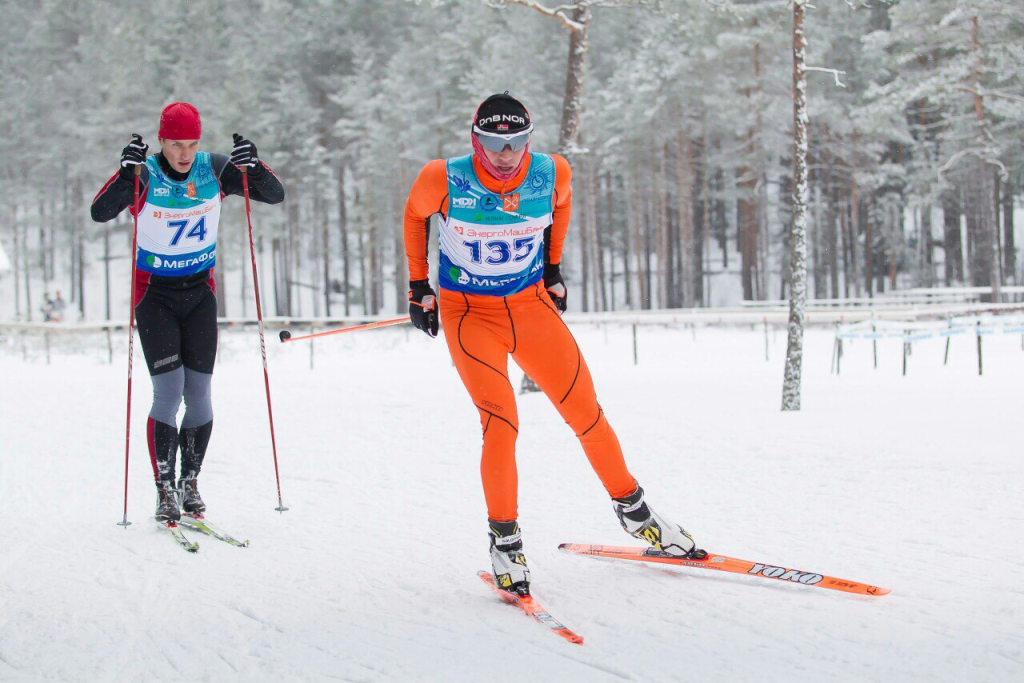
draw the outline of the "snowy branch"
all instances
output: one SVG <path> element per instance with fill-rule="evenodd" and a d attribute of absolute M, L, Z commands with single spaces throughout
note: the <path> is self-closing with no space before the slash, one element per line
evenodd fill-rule
<path fill-rule="evenodd" d="M 841 76 L 845 76 L 846 72 L 845 71 L 829 68 L 822 67 L 806 66 L 805 70 L 809 72 L 816 72 L 829 73 L 834 76 L 835 84 L 838 87 L 845 88 L 846 86 L 841 80 Z"/>
<path fill-rule="evenodd" d="M 993 154 L 991 149 L 975 147 L 962 150 L 956 153 L 944 164 L 939 168 L 937 174 L 940 181 L 945 181 L 945 174 L 957 165 L 959 161 L 968 156 L 974 156 L 983 162 L 998 167 L 1001 178 L 1005 181 L 1009 176 L 1008 171 L 1003 163 Z"/>
<path fill-rule="evenodd" d="M 968 93 L 972 95 L 983 97 L 996 97 L 1024 103 L 1024 97 L 996 90 L 988 90 L 983 88 L 980 90 L 962 85 L 951 85 L 952 89 Z"/>
<path fill-rule="evenodd" d="M 567 12 L 577 8 L 579 4 L 567 5 L 562 5 L 552 8 L 543 5 L 535 0 L 485 0 L 485 4 L 489 7 L 496 9 L 502 9 L 506 7 L 510 4 L 522 6 L 536 11 L 549 17 L 556 18 L 567 28 L 571 31 L 576 32 L 583 30 L 585 27 L 578 22 L 574 21 L 568 16 Z"/>
<path fill-rule="evenodd" d="M 484 0 L 486 6 L 496 9 L 503 9 L 510 5 L 516 5 L 532 9 L 549 17 L 556 18 L 567 28 L 571 31 L 576 32 L 584 30 L 585 26 L 571 18 L 570 13 L 587 8 L 609 8 L 656 7 L 659 0 L 582 0 L 572 3 L 549 7 L 536 0 Z"/>

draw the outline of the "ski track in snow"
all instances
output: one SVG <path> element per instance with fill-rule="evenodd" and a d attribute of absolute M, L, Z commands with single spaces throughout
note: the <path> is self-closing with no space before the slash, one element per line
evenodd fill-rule
<path fill-rule="evenodd" d="M 216 427 L 201 481 L 211 520 L 252 545 L 243 550 L 186 530 L 202 546 L 197 556 L 183 552 L 152 523 L 153 487 L 144 437 L 151 387 L 137 346 L 128 530 L 121 528 L 126 340 L 108 366 L 104 338 L 57 342 L 50 366 L 37 348 L 21 349 L 17 336 L 0 340 L 0 619 L 0 680 L 345 680 L 676 680 L 698 678 L 775 681 L 1001 681 L 1024 678 L 1024 561 L 1019 412 L 1024 355 L 1015 336 L 985 338 L 985 377 L 977 377 L 973 338 L 954 339 L 950 365 L 942 368 L 942 342 L 916 344 L 904 379 L 899 342 L 880 342 L 880 369 L 872 370 L 870 342 L 847 344 L 841 377 L 828 374 L 832 333 L 811 329 L 806 340 L 802 413 L 780 413 L 785 335 L 777 331 L 766 363 L 763 332 L 749 329 L 640 329 L 640 366 L 633 366 L 629 328 L 575 328 L 596 380 L 600 400 L 653 507 L 692 530 L 701 545 L 714 552 L 862 581 L 894 589 L 886 598 L 867 598 L 740 576 L 573 556 L 557 551 L 560 541 L 630 545 L 576 440 L 543 395 L 520 396 L 520 519 L 537 597 L 558 619 L 587 639 L 583 647 L 569 645 L 494 596 L 474 573 L 488 567 L 485 507 L 479 480 L 479 421 L 443 345 L 405 328 L 316 341 L 314 371 L 307 345 L 267 342 L 284 501 L 292 510 L 278 515 L 257 336 L 253 330 L 226 332 L 214 381 Z M 522 374 L 509 364 L 515 387 Z"/>

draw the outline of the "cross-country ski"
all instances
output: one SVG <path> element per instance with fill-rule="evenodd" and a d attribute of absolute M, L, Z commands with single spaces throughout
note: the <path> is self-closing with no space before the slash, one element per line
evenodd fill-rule
<path fill-rule="evenodd" d="M 890 593 L 890 589 L 820 574 L 744 560 L 711 553 L 700 559 L 672 556 L 651 548 L 645 548 L 563 543 L 558 548 L 568 553 L 586 556 L 696 568 L 762 577 L 804 585 L 863 595 L 880 596 Z"/>
<path fill-rule="evenodd" d="M 540 605 L 532 595 L 515 593 L 501 588 L 496 584 L 493 575 L 484 571 L 478 571 L 478 576 L 506 602 L 517 607 L 525 614 L 547 627 L 555 634 L 573 644 L 583 644 L 583 638 L 562 624 Z"/>
<path fill-rule="evenodd" d="M 156 523 L 159 529 L 169 535 L 178 546 L 190 553 L 197 553 L 199 550 L 199 544 L 187 538 L 177 523 L 158 521 Z"/>
<path fill-rule="evenodd" d="M 180 517 L 178 525 L 206 535 L 236 547 L 245 548 L 249 546 L 249 540 L 239 540 L 230 535 L 208 520 L 203 517 L 189 516 Z"/>

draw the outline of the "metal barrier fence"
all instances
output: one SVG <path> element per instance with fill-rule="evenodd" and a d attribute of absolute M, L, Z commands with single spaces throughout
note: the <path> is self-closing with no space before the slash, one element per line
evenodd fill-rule
<path fill-rule="evenodd" d="M 836 332 L 832 369 L 839 373 L 844 340 L 871 339 L 875 350 L 875 363 L 877 368 L 877 340 L 899 338 L 903 340 L 905 357 L 911 353 L 911 344 L 935 337 L 946 337 L 948 363 L 948 339 L 954 335 L 972 333 L 979 337 L 979 368 L 981 359 L 981 337 L 992 334 L 1024 333 L 1024 305 L 933 304 L 928 306 L 896 306 L 872 309 L 853 307 L 844 309 L 808 307 L 805 318 L 808 327 L 834 327 Z M 572 325 L 618 326 L 631 328 L 633 361 L 639 363 L 639 329 L 645 327 L 683 327 L 695 335 L 697 327 L 741 327 L 764 328 L 765 360 L 769 359 L 770 329 L 785 329 L 788 322 L 788 308 L 755 308 L 683 309 L 566 314 L 565 320 Z M 105 346 L 107 362 L 113 363 L 115 350 L 119 349 L 128 320 L 91 323 L 0 323 L 0 350 L 21 355 L 25 361 L 43 358 L 49 364 L 53 352 L 74 353 Z M 315 318 L 268 317 L 263 320 L 268 331 L 292 330 L 317 331 L 385 320 L 386 316 L 351 316 L 347 317 Z M 222 330 L 257 326 L 256 318 L 224 318 L 217 321 Z M 311 339 L 309 354 L 311 368 L 314 360 L 314 347 Z M 81 343 L 90 337 L 96 338 L 91 344 Z M 1001 317 L 1013 314 L 1017 318 Z"/>
<path fill-rule="evenodd" d="M 976 336 L 978 374 L 983 375 L 983 337 L 999 334 L 1018 334 L 1022 336 L 1022 350 L 1024 350 L 1024 317 L 1019 306 L 1011 306 L 962 316 L 950 316 L 944 321 L 935 320 L 925 321 L 897 321 L 876 319 L 848 324 L 837 324 L 830 371 L 839 374 L 844 350 L 844 341 L 859 339 L 871 340 L 874 357 L 874 367 L 878 368 L 878 353 L 877 342 L 881 339 L 901 339 L 903 344 L 903 357 L 902 372 L 905 377 L 908 370 L 908 359 L 912 354 L 913 344 L 930 339 L 946 339 L 943 365 L 948 365 L 951 337 L 972 334 Z"/>

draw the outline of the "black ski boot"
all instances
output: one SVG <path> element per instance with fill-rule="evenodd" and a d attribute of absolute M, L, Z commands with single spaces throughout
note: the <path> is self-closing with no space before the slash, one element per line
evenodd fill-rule
<path fill-rule="evenodd" d="M 164 481 L 157 484 L 158 491 L 157 506 L 155 514 L 156 521 L 168 524 L 175 524 L 181 518 L 181 512 L 178 501 L 178 492 L 170 481 Z"/>
<path fill-rule="evenodd" d="M 179 487 L 182 493 L 182 510 L 186 514 L 201 518 L 206 509 L 206 507 L 199 493 L 197 485 L 197 478 L 193 475 L 189 475 L 182 478 L 179 482 Z"/>
<path fill-rule="evenodd" d="M 522 552 L 521 532 L 516 521 L 500 522 L 489 520 L 490 552 L 495 583 L 501 589 L 524 596 L 529 595 L 530 572 L 525 557 Z"/>

